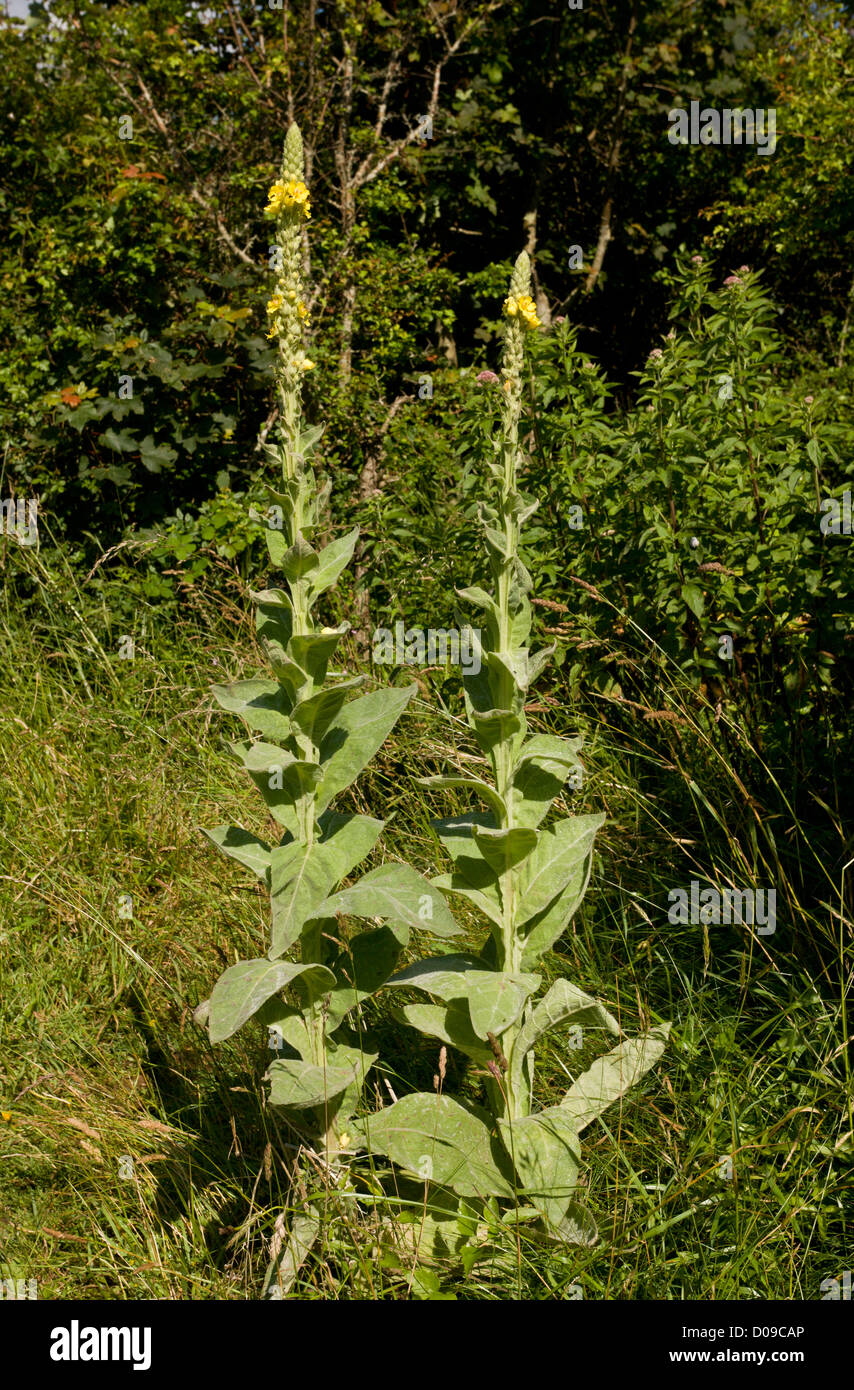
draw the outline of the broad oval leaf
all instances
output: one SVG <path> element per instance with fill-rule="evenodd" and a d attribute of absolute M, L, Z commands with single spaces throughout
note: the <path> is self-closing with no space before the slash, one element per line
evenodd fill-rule
<path fill-rule="evenodd" d="M 463 1104 L 447 1096 L 418 1093 L 405 1097 L 377 1113 L 357 1123 L 371 1151 L 383 1153 L 404 1170 L 424 1181 L 451 1188 L 462 1197 L 513 1196 L 512 1170 L 500 1143 L 491 1131 L 491 1119 L 488 1113 L 470 1104 Z"/>
<path fill-rule="evenodd" d="M 276 961 L 262 958 L 240 962 L 226 970 L 216 983 L 210 999 L 209 1032 L 212 1043 L 223 1041 L 232 1035 L 275 994 L 298 976 L 302 976 L 321 992 L 334 986 L 335 978 L 331 971 L 320 965 Z"/>

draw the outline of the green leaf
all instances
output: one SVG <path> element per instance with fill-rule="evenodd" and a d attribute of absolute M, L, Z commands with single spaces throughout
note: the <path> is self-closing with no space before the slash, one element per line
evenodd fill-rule
<path fill-rule="evenodd" d="M 388 982 L 389 987 L 410 987 L 420 989 L 440 999 L 449 1000 L 467 995 L 473 972 L 490 973 L 482 961 L 475 957 L 458 954 L 449 954 L 444 956 L 417 961 L 394 976 Z"/>
<path fill-rule="evenodd" d="M 352 871 L 374 848 L 384 827 L 384 822 L 368 816 L 351 813 L 342 814 L 328 809 L 317 819 L 322 833 L 322 841 L 338 858 L 339 866 L 338 881 L 348 876 Z"/>
<path fill-rule="evenodd" d="M 338 1066 L 331 1065 L 319 1066 L 309 1062 L 284 1059 L 276 1059 L 269 1068 L 267 1076 L 271 1083 L 270 1100 L 271 1105 L 300 1109 L 321 1106 L 346 1090 L 352 1085 L 361 1085 L 363 1069 L 354 1064 Z"/>
<path fill-rule="evenodd" d="M 492 812 L 500 821 L 507 818 L 507 810 L 503 800 L 492 786 L 478 779 L 459 776 L 450 776 L 435 775 L 413 779 L 417 784 L 426 788 L 445 789 L 467 788 L 471 790 L 490 806 Z"/>
<path fill-rule="evenodd" d="M 322 915 L 331 916 L 341 913 L 368 918 L 394 918 L 417 930 L 425 930 L 442 937 L 460 934 L 460 930 L 438 890 L 414 870 L 404 865 L 386 864 L 365 875 L 358 883 L 331 896 L 322 905 Z"/>
<path fill-rule="evenodd" d="M 538 841 L 538 833 L 530 828 L 513 828 L 505 829 L 474 829 L 474 839 L 484 858 L 496 874 L 503 875 L 528 858 L 536 848 Z"/>
<path fill-rule="evenodd" d="M 512 975 L 491 971 L 477 958 L 461 955 L 448 955 L 418 962 L 406 968 L 388 981 L 389 987 L 409 987 L 421 989 L 435 997 L 449 1001 L 466 1000 L 474 1033 L 479 1038 L 485 1038 L 488 1032 L 500 1033 L 518 1018 L 527 997 L 539 986 L 541 977 L 537 975 Z"/>
<path fill-rule="evenodd" d="M 278 560 L 274 561 L 283 571 L 289 581 L 293 584 L 314 571 L 317 567 L 319 558 L 317 553 L 302 534 L 298 534 L 294 544 L 282 551 Z"/>
<path fill-rule="evenodd" d="M 483 1066 L 492 1059 L 492 1053 L 474 1033 L 466 1004 L 461 999 L 450 1003 L 447 1007 L 423 1004 L 412 1004 L 393 1009 L 392 1013 L 395 1018 L 413 1027 L 427 1036 L 435 1038 L 454 1047 Z"/>
<path fill-rule="evenodd" d="M 272 935 L 270 959 L 280 956 L 299 938 L 306 923 L 318 914 L 317 909 L 323 902 L 333 884 L 339 880 L 341 859 L 335 849 L 328 843 L 316 842 L 310 846 L 295 841 L 273 849 L 271 856 Z"/>
<path fill-rule="evenodd" d="M 318 993 L 335 985 L 335 978 L 329 970 L 319 965 L 282 962 L 272 962 L 266 958 L 240 962 L 226 970 L 216 983 L 210 1001 L 209 1031 L 212 1044 L 232 1036 L 270 998 L 297 976 L 303 976 Z"/>
<path fill-rule="evenodd" d="M 358 676 L 321 691 L 297 703 L 292 709 L 290 722 L 316 744 L 320 742 L 324 734 L 343 706 L 349 691 L 363 683 L 364 677 Z"/>
<path fill-rule="evenodd" d="M 351 784 L 383 743 L 417 689 L 417 684 L 402 688 L 396 687 L 379 690 L 346 704 L 324 736 L 320 748 L 320 759 L 325 771 L 316 802 L 318 812 L 324 810 L 335 796 Z"/>
<path fill-rule="evenodd" d="M 539 986 L 541 979 L 540 975 L 511 975 L 498 972 L 488 972 L 479 977 L 473 977 L 468 994 L 468 1005 L 474 1032 L 480 1037 L 486 1037 L 489 1032 L 500 1034 L 517 1020 L 529 995 Z"/>
<path fill-rule="evenodd" d="M 536 735 L 527 742 L 514 769 L 510 801 L 514 824 L 535 827 L 539 825 L 556 796 L 560 793 L 571 771 L 581 766 L 577 753 L 581 745 L 582 739 L 565 740 L 552 735 Z"/>
<path fill-rule="evenodd" d="M 568 818 L 540 832 L 536 848 L 521 870 L 518 883 L 518 896 L 521 906 L 519 925 L 523 925 L 534 918 L 567 889 L 580 901 L 589 877 L 594 836 L 605 820 L 603 813 Z"/>
<path fill-rule="evenodd" d="M 503 922 L 503 915 L 497 883 L 483 890 L 473 888 L 461 875 L 455 873 L 433 877 L 431 881 L 433 886 L 445 892 L 456 893 L 466 898 L 483 912 L 486 917 L 500 928 Z"/>
<path fill-rule="evenodd" d="M 310 572 L 309 583 L 312 604 L 317 597 L 335 584 L 340 575 L 350 562 L 359 536 L 358 526 L 344 536 L 333 541 L 320 552 L 317 566 Z"/>
<path fill-rule="evenodd" d="M 215 698 L 222 708 L 239 715 L 252 728 L 273 739 L 284 739 L 289 737 L 292 731 L 287 712 L 287 704 L 281 684 L 277 680 L 241 680 L 227 685 L 214 685 L 210 688 Z"/>
<path fill-rule="evenodd" d="M 298 667 L 302 670 L 317 684 L 322 684 L 326 676 L 326 668 L 342 637 L 349 629 L 348 622 L 342 622 L 336 629 L 322 630 L 315 633 L 291 637 L 289 652 Z"/>
<path fill-rule="evenodd" d="M 271 850 L 267 844 L 252 834 L 238 827 L 223 825 L 211 829 L 201 828 L 203 833 L 223 852 L 254 872 L 260 880 L 269 886 L 269 878 L 271 863 Z"/>
<path fill-rule="evenodd" d="M 664 1052 L 670 1028 L 670 1023 L 661 1025 L 634 1039 L 627 1040 L 599 1059 L 577 1080 L 566 1094 L 559 1107 L 569 1118 L 579 1132 L 638 1081 L 656 1062 Z"/>
<path fill-rule="evenodd" d="M 511 1155 L 523 1189 L 518 1194 L 525 1197 L 544 1214 L 551 1223 L 559 1223 L 564 1217 L 576 1187 L 580 1158 L 580 1145 L 571 1121 L 562 1114 L 560 1107 L 552 1107 L 537 1114 L 513 1121 L 499 1120 L 499 1127 L 507 1152 Z"/>
<path fill-rule="evenodd" d="M 568 980 L 562 978 L 555 981 L 545 995 L 535 1006 L 520 1030 L 514 1043 L 512 1071 L 514 1090 L 519 1092 L 523 1084 L 523 1069 L 525 1055 L 548 1029 L 567 1023 L 588 1027 L 603 1027 L 619 1037 L 621 1030 L 617 1021 L 598 1000 L 588 995 Z"/>
<path fill-rule="evenodd" d="M 261 794 L 274 819 L 294 835 L 299 828 L 294 804 L 318 785 L 322 777 L 322 768 L 317 764 L 297 759 L 288 750 L 263 742 L 254 744 L 232 743 L 231 749 L 241 761 Z"/>
<path fill-rule="evenodd" d="M 358 1122 L 370 1151 L 386 1154 L 397 1165 L 422 1180 L 449 1187 L 463 1197 L 513 1196 L 510 1167 L 500 1145 L 491 1132 L 489 1114 L 470 1104 L 463 1104 L 446 1096 L 419 1093 L 404 1097 L 378 1113 Z"/>
<path fill-rule="evenodd" d="M 681 586 L 681 595 L 683 600 L 691 611 L 698 619 L 702 618 L 704 611 L 704 599 L 702 590 L 695 584 L 691 583 L 686 583 Z"/>
<path fill-rule="evenodd" d="M 599 1238 L 598 1226 L 591 1212 L 581 1202 L 571 1201 L 559 1222 L 553 1223 L 553 1232 L 563 1243 L 588 1247 L 596 1245 Z"/>
<path fill-rule="evenodd" d="M 360 933 L 350 941 L 348 949 L 342 950 L 331 964 L 337 983 L 329 999 L 326 1025 L 328 1030 L 333 1030 L 348 1012 L 374 993 L 389 980 L 408 938 L 408 930 L 401 941 L 401 932 L 387 925 L 373 930 Z"/>

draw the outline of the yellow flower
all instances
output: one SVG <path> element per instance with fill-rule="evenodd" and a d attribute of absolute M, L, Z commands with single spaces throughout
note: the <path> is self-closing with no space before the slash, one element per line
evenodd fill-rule
<path fill-rule="evenodd" d="M 534 328 L 541 326 L 534 302 L 530 295 L 510 295 L 504 302 L 504 311 L 507 316 L 512 318 L 518 315 L 523 319 L 527 327 Z"/>
<path fill-rule="evenodd" d="M 351 1141 L 351 1137 L 346 1132 L 339 1135 L 339 1144 L 340 1148 L 344 1149 L 348 1147 Z"/>
<path fill-rule="evenodd" d="M 306 325 L 310 322 L 308 314 L 308 310 L 304 302 L 300 301 L 297 306 L 297 311 L 300 318 L 305 321 Z"/>
<path fill-rule="evenodd" d="M 269 315 L 273 315 L 279 312 L 283 303 L 282 295 L 276 292 L 270 299 L 267 304 L 267 312 Z"/>
<path fill-rule="evenodd" d="M 309 191 L 302 180 L 291 179 L 284 183 L 278 180 L 272 184 L 268 194 L 269 201 L 264 213 L 277 216 L 283 211 L 296 207 L 303 213 L 306 218 L 310 218 L 310 204 Z"/>
<path fill-rule="evenodd" d="M 0 1118 L 5 1122 L 10 1122 L 12 1119 L 12 1112 L 6 1111 L 0 1111 Z"/>
<path fill-rule="evenodd" d="M 303 358 L 301 365 L 301 370 L 306 371 L 314 369 L 315 363 L 311 360 L 307 358 Z"/>

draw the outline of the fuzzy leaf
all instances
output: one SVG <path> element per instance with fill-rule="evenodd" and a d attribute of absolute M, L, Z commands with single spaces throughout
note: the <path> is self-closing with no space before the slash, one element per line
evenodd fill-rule
<path fill-rule="evenodd" d="M 318 993 L 335 985 L 335 978 L 330 971 L 319 965 L 282 962 L 262 958 L 238 963 L 226 970 L 215 985 L 210 1001 L 209 1031 L 212 1043 L 220 1042 L 234 1034 L 270 998 L 297 976 L 302 976 Z"/>
<path fill-rule="evenodd" d="M 339 879 L 341 859 L 335 849 L 321 841 L 309 846 L 293 841 L 273 849 L 271 857 L 272 937 L 269 955 L 271 960 L 281 956 L 299 937 L 306 923 L 318 914 L 317 910 L 333 885 Z"/>
<path fill-rule="evenodd" d="M 268 884 L 271 864 L 271 849 L 266 843 L 250 833 L 238 827 L 224 825 L 209 829 L 202 827 L 202 832 L 223 852 L 254 872 L 261 881 Z"/>
<path fill-rule="evenodd" d="M 350 941 L 348 949 L 342 950 L 330 965 L 338 983 L 330 995 L 327 1018 L 327 1029 L 332 1031 L 351 1009 L 374 993 L 389 980 L 408 938 L 408 930 L 386 926 L 360 933 Z"/>
<path fill-rule="evenodd" d="M 518 1033 L 513 1050 L 513 1079 L 515 1088 L 519 1089 L 523 1082 L 523 1067 L 525 1055 L 549 1029 L 568 1022 L 586 1027 L 603 1027 L 619 1037 L 621 1030 L 617 1021 L 600 1002 L 565 979 L 557 979 L 538 1003 Z"/>
<path fill-rule="evenodd" d="M 318 791 L 317 808 L 319 812 L 325 809 L 333 798 L 352 783 L 381 746 L 417 689 L 417 684 L 402 688 L 396 687 L 379 690 L 346 704 L 324 736 L 320 749 L 320 759 L 324 769 L 324 776 Z"/>
<path fill-rule="evenodd" d="M 322 906 L 322 915 L 331 916 L 341 913 L 368 918 L 394 918 L 417 930 L 424 930 L 441 937 L 460 934 L 460 929 L 450 912 L 440 892 L 414 870 L 404 865 L 386 864 L 368 873 L 356 884 L 329 897 Z"/>
<path fill-rule="evenodd" d="M 589 876 L 594 835 L 606 819 L 602 813 L 568 818 L 540 832 L 536 849 L 524 866 L 520 874 L 518 887 L 521 910 L 519 926 L 529 922 L 567 889 L 578 892 L 579 901 Z"/>
<path fill-rule="evenodd" d="M 324 734 L 343 706 L 349 691 L 362 684 L 364 679 L 361 675 L 326 689 L 321 690 L 307 699 L 299 701 L 291 711 L 290 722 L 303 733 L 310 737 L 315 744 L 319 743 Z"/>
<path fill-rule="evenodd" d="M 309 583 L 312 603 L 321 594 L 333 586 L 351 560 L 359 535 L 359 527 L 355 527 L 351 532 L 333 541 L 320 552 L 317 564 L 309 575 Z"/>
<path fill-rule="evenodd" d="M 384 827 L 384 822 L 368 816 L 351 813 L 344 814 L 328 810 L 319 817 L 318 822 L 322 832 L 322 843 L 338 857 L 339 868 L 338 881 L 347 877 L 352 871 L 374 848 Z"/>
<path fill-rule="evenodd" d="M 213 695 L 222 708 L 239 715 L 252 728 L 271 739 L 285 739 L 292 733 L 287 704 L 281 684 L 276 680 L 239 680 L 227 685 L 215 685 L 211 687 Z"/>
<path fill-rule="evenodd" d="M 488 1031 L 498 1035 L 517 1020 L 529 995 L 540 985 L 541 977 L 537 975 L 520 976 L 485 971 L 480 977 L 473 978 L 468 993 L 468 1005 L 474 1032 L 480 1037 L 486 1037 Z"/>
<path fill-rule="evenodd" d="M 407 1096 L 357 1124 L 371 1151 L 383 1153 L 404 1170 L 427 1181 L 451 1188 L 463 1197 L 513 1196 L 509 1165 L 499 1143 L 492 1135 L 489 1114 L 472 1105 L 463 1104 L 446 1096 L 421 1093 Z"/>
<path fill-rule="evenodd" d="M 435 997 L 448 1001 L 467 1000 L 473 1032 L 480 1038 L 485 1038 L 488 1032 L 500 1033 L 518 1018 L 526 999 L 539 985 L 541 977 L 537 975 L 511 975 L 489 970 L 480 959 L 462 955 L 450 955 L 417 962 L 387 981 L 390 987 L 411 987 L 421 989 Z"/>
<path fill-rule="evenodd" d="M 506 818 L 507 812 L 503 800 L 492 786 L 478 779 L 459 776 L 449 776 L 435 775 L 413 779 L 417 784 L 426 788 L 445 789 L 465 788 L 474 791 L 490 808 L 494 816 L 500 819 Z"/>
<path fill-rule="evenodd" d="M 462 1000 L 456 1000 L 446 1007 L 426 1004 L 410 1004 L 392 1010 L 393 1016 L 429 1037 L 433 1037 L 454 1047 L 482 1065 L 492 1059 L 492 1053 L 474 1033 L 467 1007 Z"/>
<path fill-rule="evenodd" d="M 638 1081 L 654 1065 L 664 1052 L 670 1028 L 670 1023 L 656 1027 L 634 1039 L 627 1040 L 599 1059 L 581 1076 L 575 1081 L 558 1108 L 565 1113 L 579 1132 Z"/>
<path fill-rule="evenodd" d="M 530 856 L 536 848 L 538 841 L 537 832 L 530 828 L 513 828 L 505 829 L 475 829 L 474 839 L 485 860 L 495 872 L 500 875 L 507 873 Z"/>
<path fill-rule="evenodd" d="M 346 1090 L 352 1085 L 361 1083 L 363 1072 L 358 1065 L 333 1065 L 319 1066 L 309 1062 L 286 1059 L 277 1059 L 270 1066 L 267 1076 L 271 1083 L 270 1104 L 287 1108 L 302 1109 L 323 1105 Z"/>
<path fill-rule="evenodd" d="M 580 1160 L 580 1144 L 571 1122 L 561 1111 L 561 1107 L 552 1107 L 535 1115 L 511 1122 L 499 1120 L 499 1128 L 508 1154 L 512 1154 L 513 1162 L 521 1182 L 521 1194 L 541 1211 L 551 1223 L 558 1224 L 566 1213 L 576 1185 Z"/>
<path fill-rule="evenodd" d="M 565 740 L 552 735 L 536 735 L 524 746 L 521 756 L 514 769 L 510 800 L 514 824 L 536 827 L 544 817 L 555 797 L 559 794 L 572 770 L 581 766 L 577 754 L 582 739 Z"/>

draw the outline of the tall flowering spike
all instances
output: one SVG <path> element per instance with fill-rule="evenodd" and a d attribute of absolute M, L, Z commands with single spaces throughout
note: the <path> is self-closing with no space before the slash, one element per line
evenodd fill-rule
<path fill-rule="evenodd" d="M 301 243 L 302 225 L 310 216 L 309 192 L 304 180 L 304 162 L 302 136 L 297 125 L 292 123 L 285 139 L 280 177 L 270 188 L 265 212 L 276 224 L 278 278 L 267 308 L 270 323 L 269 338 L 277 340 L 278 356 L 276 373 L 278 385 L 283 474 L 286 480 L 295 476 L 297 469 L 297 445 L 302 377 L 314 365 L 304 352 L 304 332 L 309 322 L 304 297 L 301 266 Z"/>
<path fill-rule="evenodd" d="M 530 295 L 531 275 L 530 259 L 526 252 L 522 252 L 517 259 L 511 279 L 509 294 L 504 303 L 504 312 L 507 319 L 507 330 L 503 362 L 504 388 L 514 399 L 518 399 L 521 389 L 521 374 L 524 356 L 524 336 L 527 329 L 540 327 L 540 323 L 534 302 Z"/>
<path fill-rule="evenodd" d="M 291 123 L 284 142 L 282 170 L 282 181 L 286 182 L 292 179 L 296 181 L 302 181 L 304 177 L 304 159 L 303 144 L 300 130 L 296 123 Z"/>

